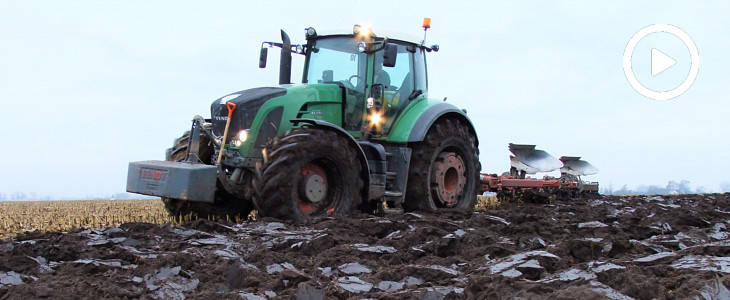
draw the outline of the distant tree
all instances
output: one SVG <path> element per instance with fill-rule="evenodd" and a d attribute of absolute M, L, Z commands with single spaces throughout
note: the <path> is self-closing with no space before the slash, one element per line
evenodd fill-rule
<path fill-rule="evenodd" d="M 613 195 L 613 185 L 614 184 L 610 183 L 609 182 L 608 187 L 603 189 L 603 193 L 607 195 Z"/>
<path fill-rule="evenodd" d="M 636 192 L 636 194 L 647 195 L 656 195 L 667 194 L 667 189 L 656 185 L 651 185 L 647 186 L 641 186 L 637 187 Z"/>
<path fill-rule="evenodd" d="M 725 181 L 720 184 L 720 191 L 724 193 L 730 192 L 730 181 Z"/>
<path fill-rule="evenodd" d="M 601 194 L 606 195 L 613 195 L 614 193 L 613 188 L 611 183 L 609 183 L 607 187 L 602 187 L 601 190 L 602 188 Z"/>
<path fill-rule="evenodd" d="M 690 186 L 690 182 L 687 180 L 682 180 L 679 185 L 679 190 L 677 191 L 681 194 L 689 194 L 693 193 L 692 189 Z"/>
<path fill-rule="evenodd" d="M 697 186 L 695 190 L 695 193 L 699 194 L 703 194 L 707 193 L 707 189 L 703 186 Z"/>
<path fill-rule="evenodd" d="M 633 194 L 633 191 L 629 190 L 627 185 L 624 185 L 623 187 L 615 192 L 616 195 L 629 195 Z"/>
<path fill-rule="evenodd" d="M 690 185 L 690 181 L 686 180 L 682 180 L 678 182 L 674 180 L 670 180 L 665 187 L 654 185 L 639 185 L 634 190 L 630 189 L 625 184 L 620 190 L 613 191 L 611 186 L 603 190 L 603 194 L 624 195 L 655 195 L 678 194 L 707 193 L 707 189 L 703 186 L 700 186 L 693 190 Z M 730 182 L 723 182 L 721 185 L 721 189 L 725 192 L 730 192 Z"/>
<path fill-rule="evenodd" d="M 0 201 L 6 201 L 7 199 L 6 195 L 4 193 L 0 193 Z"/>
<path fill-rule="evenodd" d="M 16 192 L 11 195 L 10 200 L 13 201 L 26 200 L 27 197 L 25 193 L 20 192 Z"/>
<path fill-rule="evenodd" d="M 691 194 L 692 190 L 690 186 L 690 182 L 686 180 L 681 180 L 679 183 L 673 180 L 670 180 L 667 185 L 666 188 L 666 194 Z"/>
<path fill-rule="evenodd" d="M 127 193 L 116 193 L 109 198 L 111 199 L 118 200 L 122 200 L 129 199 L 129 194 Z"/>
<path fill-rule="evenodd" d="M 679 194 L 678 189 L 679 191 L 679 183 L 673 180 L 671 180 L 667 183 L 666 188 L 666 194 Z"/>

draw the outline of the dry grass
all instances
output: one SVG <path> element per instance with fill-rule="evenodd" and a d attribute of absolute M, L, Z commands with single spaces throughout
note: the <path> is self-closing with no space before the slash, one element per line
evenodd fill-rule
<path fill-rule="evenodd" d="M 477 198 L 477 203 L 475 206 L 475 210 L 478 211 L 484 211 L 492 209 L 497 207 L 501 205 L 501 203 L 496 196 L 492 196 L 478 195 Z"/>
<path fill-rule="evenodd" d="M 181 221 L 169 216 L 160 200 L 85 200 L 83 201 L 39 201 L 17 202 L 0 202 L 0 238 L 7 238 L 19 233 L 27 231 L 58 231 L 65 232 L 82 228 L 96 229 L 120 225 L 127 222 L 145 222 L 159 224 L 169 222 L 175 223 Z"/>

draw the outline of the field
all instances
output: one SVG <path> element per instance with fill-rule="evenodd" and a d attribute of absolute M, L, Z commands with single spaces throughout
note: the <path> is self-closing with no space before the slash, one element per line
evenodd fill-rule
<path fill-rule="evenodd" d="M 129 222 L 145 222 L 159 224 L 178 221 L 168 216 L 160 200 L 85 200 L 83 201 L 36 201 L 0 202 L 0 238 L 6 238 L 14 234 L 33 230 L 66 232 L 83 228 L 97 228 L 114 227 Z"/>
<path fill-rule="evenodd" d="M 239 223 L 199 220 L 160 225 L 136 222 L 105 226 L 99 220 L 114 223 L 122 220 L 102 216 L 104 211 L 115 211 L 112 204 L 104 202 L 86 210 L 101 229 L 22 233 L 0 241 L 0 299 L 30 299 L 69 295 L 85 299 L 116 298 L 139 299 L 277 299 L 281 298 L 324 299 L 635 299 L 728 299 L 730 282 L 730 194 L 611 197 L 555 200 L 551 203 L 483 203 L 482 210 L 471 213 L 412 213 L 378 216 L 356 213 L 349 216 L 325 218 L 305 224 L 295 224 L 267 218 Z M 163 214 L 161 208 L 156 202 L 129 202 L 114 214 L 134 220 L 150 215 Z M 54 224 L 80 218 L 58 213 L 55 221 L 38 221 L 34 224 Z M 25 213 L 46 211 L 26 202 Z M 23 210 L 9 210 L 17 221 Z"/>
<path fill-rule="evenodd" d="M 66 232 L 78 229 L 99 229 L 109 227 L 115 227 L 128 222 L 141 222 L 157 224 L 171 223 L 176 224 L 191 220 L 192 216 L 183 216 L 169 217 L 161 201 L 156 199 L 154 200 L 102 200 L 56 201 L 34 201 L 0 202 L 0 238 L 9 238 L 19 233 L 33 231 L 45 231 Z M 498 205 L 497 197 L 489 196 L 480 196 L 476 209 L 483 210 Z M 248 217 L 255 219 L 256 212 Z"/>

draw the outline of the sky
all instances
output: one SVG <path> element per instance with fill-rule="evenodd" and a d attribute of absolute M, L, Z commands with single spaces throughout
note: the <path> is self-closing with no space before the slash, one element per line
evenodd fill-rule
<path fill-rule="evenodd" d="M 248 88 L 277 84 L 278 61 L 272 51 L 267 69 L 258 69 L 258 57 L 261 41 L 279 41 L 279 29 L 286 30 L 294 43 L 304 43 L 304 28 L 351 30 L 353 24 L 359 24 L 422 36 L 422 18 L 432 18 L 427 42 L 440 45 L 440 52 L 428 54 L 429 96 L 466 108 L 478 134 L 483 172 L 501 173 L 509 169 L 508 143 L 533 144 L 555 156 L 581 156 L 602 171 L 585 178 L 615 188 L 665 184 L 670 180 L 686 180 L 709 191 L 719 191 L 719 183 L 729 181 L 730 154 L 730 83 L 730 28 L 727 24 L 730 3 L 714 1 L 550 1 L 262 1 L 0 1 L 0 127 L 3 141 L 0 145 L 0 193 L 22 192 L 59 198 L 112 194 L 125 191 L 127 166 L 130 161 L 161 159 L 176 137 L 189 128 L 193 115 L 210 116 L 210 102 L 224 95 Z M 699 73 L 693 85 L 683 94 L 671 100 L 652 100 L 641 95 L 630 86 L 623 71 L 623 54 L 629 40 L 638 30 L 653 24 L 671 24 L 684 30 L 699 48 Z M 689 68 L 687 48 L 672 35 L 658 33 L 642 40 L 634 51 L 632 65 L 640 82 L 653 89 L 670 89 L 682 82 Z M 657 48 L 678 61 L 676 65 L 656 77 L 650 75 L 650 48 Z M 302 61 L 294 61 L 293 80 L 300 82 Z"/>

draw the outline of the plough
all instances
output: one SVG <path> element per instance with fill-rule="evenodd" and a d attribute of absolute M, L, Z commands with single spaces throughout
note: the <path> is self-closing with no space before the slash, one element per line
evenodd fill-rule
<path fill-rule="evenodd" d="M 512 154 L 510 158 L 510 171 L 500 175 L 483 173 L 480 178 L 481 184 L 480 193 L 495 193 L 499 199 L 512 199 L 519 198 L 527 200 L 543 200 L 553 196 L 561 198 L 574 198 L 584 194 L 598 194 L 598 182 L 583 181 L 581 176 L 597 174 L 599 170 L 589 163 L 576 156 L 563 156 L 557 159 L 544 151 L 536 149 L 534 145 L 523 145 L 509 143 L 509 149 Z M 546 176 L 541 179 L 526 176 L 555 171 L 559 169 L 562 175 L 558 178 Z"/>

